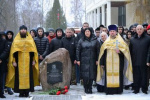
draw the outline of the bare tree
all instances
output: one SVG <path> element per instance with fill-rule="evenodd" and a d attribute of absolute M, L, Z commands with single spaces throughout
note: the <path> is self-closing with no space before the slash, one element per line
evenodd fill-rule
<path fill-rule="evenodd" d="M 16 32 L 16 28 L 17 24 L 16 19 L 16 4 L 17 0 L 0 0 L 0 30 L 3 31 L 7 30 L 11 30 L 15 32 Z"/>
<path fill-rule="evenodd" d="M 73 22 L 75 27 L 81 27 L 82 25 L 82 21 L 84 17 L 84 11 L 83 4 L 82 0 L 72 0 L 71 3 L 72 7 L 71 8 L 71 13 L 73 14 L 74 18 L 74 22 Z"/>
<path fill-rule="evenodd" d="M 39 26 L 43 26 L 43 8 L 42 4 L 43 0 L 42 2 L 38 2 L 37 0 L 22 0 L 24 1 L 19 1 L 18 5 L 16 5 L 20 8 L 18 9 L 19 21 L 19 25 L 25 24 L 29 29 L 35 28 Z M 21 5 L 23 6 L 20 6 Z"/>

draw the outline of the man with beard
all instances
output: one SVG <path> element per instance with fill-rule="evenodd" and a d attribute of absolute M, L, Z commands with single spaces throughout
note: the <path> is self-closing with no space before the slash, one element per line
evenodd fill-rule
<path fill-rule="evenodd" d="M 66 28 L 66 34 L 64 38 L 62 40 L 62 47 L 69 51 L 70 58 L 72 63 L 72 75 L 70 76 L 72 76 L 71 80 L 71 84 L 74 85 L 76 84 L 75 78 L 76 80 L 75 73 L 75 68 L 74 64 L 76 64 L 75 55 L 76 57 L 76 50 L 75 39 L 72 35 L 72 31 L 71 33 L 72 30 L 68 28 L 67 30 Z"/>
<path fill-rule="evenodd" d="M 146 65 L 147 63 L 147 58 L 148 52 L 150 45 L 150 37 L 145 34 L 144 33 L 144 29 L 142 25 L 138 25 L 136 28 L 136 32 L 137 32 L 135 36 L 131 39 L 130 44 L 130 49 L 132 61 L 133 67 L 133 71 L 134 87 L 134 92 L 132 92 L 136 94 L 139 93 L 140 89 L 141 88 L 142 88 L 142 92 L 146 94 L 147 94 L 148 88 L 147 81 L 148 77 L 147 79 L 148 74 L 147 76 L 148 72 L 147 74 L 148 66 Z"/>
<path fill-rule="evenodd" d="M 120 34 L 117 34 L 117 29 L 116 25 L 111 25 L 107 27 L 109 28 L 109 33 L 110 34 L 106 41 L 105 41 L 101 47 L 100 52 L 99 58 L 98 61 L 99 62 L 97 70 L 97 84 L 104 86 L 104 88 L 102 92 L 104 92 L 107 94 L 121 94 L 123 91 L 123 85 L 127 85 L 131 84 L 133 80 L 132 73 L 132 65 L 130 56 L 130 52 L 128 46 L 121 37 Z M 127 65 L 124 61 L 125 60 L 127 61 Z M 126 64 L 126 66 L 124 65 Z M 125 79 L 127 80 L 124 80 Z"/>
<path fill-rule="evenodd" d="M 61 28 L 57 28 L 59 29 L 56 29 L 56 38 L 52 39 L 51 43 L 50 44 L 50 51 L 49 49 L 50 53 L 51 53 L 60 48 L 62 48 L 62 36 L 63 38 L 65 34 L 64 33 L 62 29 Z"/>
<path fill-rule="evenodd" d="M 7 42 L 6 40 L 2 38 L 2 34 L 4 34 L 4 32 L 0 32 L 0 98 L 6 98 L 4 95 L 4 85 L 5 81 L 4 83 L 5 79 L 4 80 L 6 72 L 6 66 L 7 68 L 6 64 L 7 65 L 6 61 L 8 56 L 8 51 L 9 53 L 8 49 Z"/>
<path fill-rule="evenodd" d="M 45 37 L 44 36 L 44 29 L 41 27 L 40 26 L 37 30 L 37 34 L 38 32 L 37 37 L 34 38 L 35 43 L 37 48 L 39 59 L 39 63 L 48 55 L 49 51 L 49 42 L 47 38 Z"/>
<path fill-rule="evenodd" d="M 16 36 L 12 44 L 9 57 L 8 70 L 8 72 L 6 80 L 6 86 L 14 89 L 14 92 L 19 93 L 19 97 L 27 97 L 29 96 L 29 92 L 34 92 L 34 86 L 38 86 L 40 85 L 39 80 L 39 75 L 38 58 L 38 54 L 35 43 L 32 37 L 27 31 L 27 27 L 25 25 L 21 25 L 19 29 L 20 30 L 19 32 Z"/>

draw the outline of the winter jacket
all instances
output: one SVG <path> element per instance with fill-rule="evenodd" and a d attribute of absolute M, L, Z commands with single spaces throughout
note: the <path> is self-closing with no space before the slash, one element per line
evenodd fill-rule
<path fill-rule="evenodd" d="M 1 35 L 0 37 L 0 60 L 2 60 L 2 63 L 0 63 L 0 73 L 6 72 L 7 70 L 7 61 L 6 61 L 8 57 L 9 54 L 7 42 L 6 40 L 2 39 Z"/>
<path fill-rule="evenodd" d="M 70 55 L 70 60 L 71 58 L 72 64 L 73 64 L 76 57 L 76 49 L 75 38 L 73 37 L 69 37 L 71 38 L 64 37 L 62 40 L 62 47 L 68 50 Z"/>
<path fill-rule="evenodd" d="M 146 66 L 148 52 L 150 45 L 150 37 L 144 34 L 141 34 L 143 35 L 139 38 L 137 34 L 130 40 L 130 49 L 132 61 L 133 66 L 139 66 L 143 67 Z"/>
<path fill-rule="evenodd" d="M 50 52 L 48 53 L 51 53 L 60 48 L 62 48 L 62 39 L 65 35 L 62 29 L 61 28 L 57 28 L 59 29 L 56 29 L 56 38 L 52 39 L 50 45 L 50 49 L 49 47 Z M 62 36 L 60 37 L 57 36 L 57 32 L 58 30 L 62 31 Z"/>
<path fill-rule="evenodd" d="M 98 61 L 98 58 L 100 47 L 99 41 L 98 43 L 96 36 L 95 38 L 94 33 L 89 39 L 84 36 L 84 38 L 81 38 L 78 43 L 78 45 L 76 51 L 76 57 L 77 61 L 80 61 L 80 66 L 81 78 L 86 79 L 95 79 L 96 77 L 97 68 L 96 65 L 96 61 Z"/>
<path fill-rule="evenodd" d="M 39 34 L 38 36 L 34 38 L 35 43 L 37 48 L 38 54 L 38 55 L 42 55 L 43 59 L 44 58 L 48 55 L 49 51 L 49 40 L 45 37 L 44 36 L 40 37 L 39 38 Z"/>

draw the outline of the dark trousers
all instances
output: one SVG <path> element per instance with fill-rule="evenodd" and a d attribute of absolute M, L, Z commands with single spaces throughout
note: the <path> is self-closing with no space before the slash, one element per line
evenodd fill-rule
<path fill-rule="evenodd" d="M 4 77 L 5 73 L 1 72 L 0 75 L 0 95 L 4 94 L 4 90 L 3 92 L 4 88 L 4 83 L 5 85 L 4 79 L 5 75 Z"/>
<path fill-rule="evenodd" d="M 76 63 L 75 67 L 76 65 L 76 83 L 80 83 L 80 68 Z"/>
<path fill-rule="evenodd" d="M 92 90 L 92 86 L 93 80 L 91 79 L 83 79 L 83 84 L 85 89 L 88 89 Z"/>
<path fill-rule="evenodd" d="M 148 78 L 146 77 L 148 77 L 147 70 L 147 66 L 134 66 L 133 68 L 133 72 L 134 86 L 134 90 L 139 91 L 139 90 L 141 87 L 143 91 L 147 91 L 148 89 L 147 82 Z"/>
<path fill-rule="evenodd" d="M 4 73 L 3 82 L 3 93 L 4 91 L 6 79 L 6 74 L 8 73 Z M 11 88 L 7 87 L 6 88 L 9 93 L 11 90 Z"/>

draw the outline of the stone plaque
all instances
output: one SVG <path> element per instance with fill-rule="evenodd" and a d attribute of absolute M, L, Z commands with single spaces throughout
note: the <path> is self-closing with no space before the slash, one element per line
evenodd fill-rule
<path fill-rule="evenodd" d="M 63 71 L 62 67 L 62 63 L 58 61 L 52 63 L 48 63 L 47 66 L 47 80 L 48 84 L 53 84 L 58 83 L 63 81 L 63 73 L 62 73 Z"/>
<path fill-rule="evenodd" d="M 69 53 L 66 49 L 62 48 L 59 48 L 59 49 L 46 56 L 44 60 L 41 62 L 39 67 L 40 69 L 40 81 L 42 86 L 42 90 L 44 91 L 48 91 L 56 87 L 60 87 L 63 88 L 67 85 L 69 88 L 70 86 L 71 76 L 72 66 Z"/>

